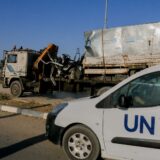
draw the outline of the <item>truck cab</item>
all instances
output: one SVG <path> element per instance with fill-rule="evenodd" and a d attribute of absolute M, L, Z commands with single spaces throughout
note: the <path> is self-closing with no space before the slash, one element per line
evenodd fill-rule
<path fill-rule="evenodd" d="M 4 57 L 3 77 L 4 77 L 3 83 L 3 87 L 8 88 L 12 89 L 11 90 L 12 95 L 16 96 L 20 96 L 22 93 L 25 87 L 25 82 L 33 77 L 32 72 L 31 72 L 34 60 L 36 56 L 36 51 L 31 50 L 27 49 L 21 49 L 17 50 L 5 51 L 4 55 L 5 59 Z"/>
<path fill-rule="evenodd" d="M 36 93 L 41 93 L 43 94 L 47 92 L 47 90 L 51 89 L 53 85 L 51 84 L 55 84 L 55 81 L 53 77 L 55 76 L 56 69 L 55 65 L 59 65 L 61 66 L 63 65 L 57 63 L 53 60 L 56 56 L 59 47 L 53 44 L 49 44 L 48 47 L 43 49 L 39 51 L 37 51 L 29 49 L 24 49 L 21 47 L 20 49 L 16 49 L 16 47 L 13 48 L 13 50 L 4 52 L 4 60 L 3 75 L 4 79 L 3 83 L 3 87 L 10 88 L 12 96 L 20 97 L 25 91 Z"/>

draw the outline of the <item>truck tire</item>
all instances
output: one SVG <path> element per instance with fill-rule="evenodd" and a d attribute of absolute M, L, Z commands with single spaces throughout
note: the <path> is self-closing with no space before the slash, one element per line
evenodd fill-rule
<path fill-rule="evenodd" d="M 129 72 L 129 76 L 135 75 L 134 74 L 138 71 L 135 70 L 130 70 Z"/>
<path fill-rule="evenodd" d="M 97 138 L 93 132 L 88 128 L 82 125 L 77 125 L 68 129 L 65 133 L 63 137 L 63 139 L 62 143 L 63 149 L 66 154 L 69 158 L 69 159 L 76 160 L 80 160 L 78 159 L 85 160 L 97 160 L 98 157 L 99 159 L 100 151 L 100 147 L 99 142 Z"/>
<path fill-rule="evenodd" d="M 96 94 L 98 96 L 102 95 L 104 93 L 112 87 L 103 87 L 99 89 Z"/>
<path fill-rule="evenodd" d="M 17 81 L 13 81 L 10 86 L 11 94 L 16 97 L 20 97 L 23 93 L 22 86 L 20 82 L 21 81 L 15 80 Z"/>
<path fill-rule="evenodd" d="M 79 68 L 77 67 L 73 68 L 72 68 L 68 71 L 70 72 L 69 76 L 69 80 L 79 80 L 81 76 L 81 72 Z"/>

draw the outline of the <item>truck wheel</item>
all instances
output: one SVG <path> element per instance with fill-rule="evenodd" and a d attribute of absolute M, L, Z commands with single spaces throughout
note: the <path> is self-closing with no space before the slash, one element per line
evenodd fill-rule
<path fill-rule="evenodd" d="M 129 76 L 131 76 L 135 74 L 136 72 L 136 70 L 130 70 L 129 72 Z"/>
<path fill-rule="evenodd" d="M 99 89 L 96 94 L 98 96 L 102 95 L 104 93 L 112 87 L 103 87 Z"/>
<path fill-rule="evenodd" d="M 100 154 L 100 147 L 99 142 L 97 138 L 93 132 L 89 129 L 86 127 L 82 125 L 77 125 L 68 129 L 64 135 L 62 145 L 63 145 L 63 149 L 66 154 L 70 159 L 75 160 L 97 160 Z"/>
<path fill-rule="evenodd" d="M 20 97 L 23 93 L 21 83 L 18 81 L 13 81 L 10 86 L 11 93 L 13 96 Z"/>

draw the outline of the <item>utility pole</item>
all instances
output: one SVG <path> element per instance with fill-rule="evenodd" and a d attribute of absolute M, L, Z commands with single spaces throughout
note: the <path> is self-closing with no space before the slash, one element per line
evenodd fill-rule
<path fill-rule="evenodd" d="M 108 27 L 108 0 L 106 0 L 105 8 L 105 12 L 104 25 L 104 29 Z"/>
<path fill-rule="evenodd" d="M 105 29 L 108 27 L 108 0 L 106 0 L 105 9 L 105 13 L 104 22 L 104 28 L 103 30 L 102 28 L 102 33 L 102 48 L 103 58 L 104 72 L 104 81 L 106 81 L 106 69 L 105 56 L 104 43 L 104 30 Z"/>

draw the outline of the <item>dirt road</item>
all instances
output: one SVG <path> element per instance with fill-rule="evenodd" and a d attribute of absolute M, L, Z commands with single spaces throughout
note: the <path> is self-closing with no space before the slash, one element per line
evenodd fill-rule
<path fill-rule="evenodd" d="M 0 159 L 9 160 L 29 160 L 27 159 L 33 160 L 37 159 L 42 160 L 46 159 L 49 160 L 63 160 L 67 159 L 64 154 L 61 148 L 57 146 L 56 146 L 47 140 L 45 136 L 45 122 L 44 120 L 27 117 L 19 115 L 0 112 L 0 125 L 1 129 L 0 136 Z"/>

